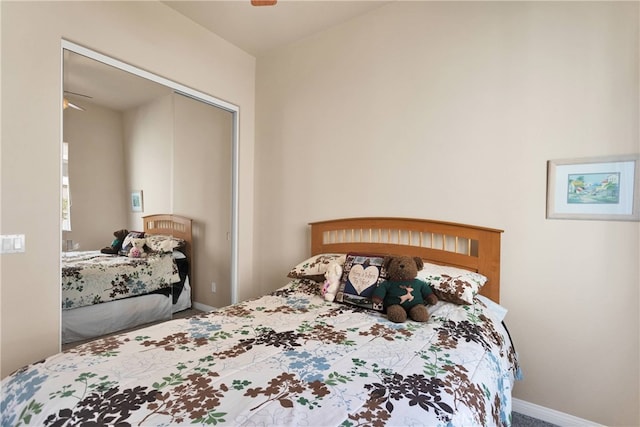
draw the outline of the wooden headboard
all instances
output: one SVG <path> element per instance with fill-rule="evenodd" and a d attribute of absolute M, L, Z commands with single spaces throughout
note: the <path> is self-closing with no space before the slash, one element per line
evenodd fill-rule
<path fill-rule="evenodd" d="M 143 217 L 144 230 L 145 234 L 158 234 L 169 235 L 185 240 L 185 254 L 189 260 L 191 260 L 192 240 L 192 220 L 188 218 L 176 215 L 168 214 L 157 214 Z"/>
<path fill-rule="evenodd" d="M 481 288 L 480 293 L 496 302 L 500 300 L 500 247 L 502 230 L 433 220 L 383 217 L 363 217 L 331 220 L 310 223 L 311 229 L 311 249 L 312 255 L 323 253 L 338 253 L 359 252 L 386 255 L 401 255 L 418 256 L 431 263 L 454 266 L 477 272 L 488 278 L 487 283 Z"/>

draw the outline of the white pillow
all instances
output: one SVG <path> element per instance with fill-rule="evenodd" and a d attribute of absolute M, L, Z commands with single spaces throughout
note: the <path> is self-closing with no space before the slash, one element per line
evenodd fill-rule
<path fill-rule="evenodd" d="M 324 274 L 327 270 L 328 265 L 332 262 L 337 262 L 341 265 L 345 263 L 346 254 L 326 253 L 328 254 L 321 254 L 315 255 L 303 261 L 290 270 L 286 277 L 293 278 L 305 278 L 317 281 L 324 281 Z"/>
<path fill-rule="evenodd" d="M 150 235 L 148 234 L 145 236 L 146 240 L 146 245 L 153 251 L 167 253 L 169 253 L 185 244 L 185 240 L 166 235 Z"/>
<path fill-rule="evenodd" d="M 458 304 L 472 304 L 474 296 L 478 294 L 479 289 L 486 283 L 487 278 L 481 274 L 455 267 L 433 264 L 425 262 L 423 269 L 418 272 L 418 278 L 430 284 L 438 298 L 447 301 Z"/>

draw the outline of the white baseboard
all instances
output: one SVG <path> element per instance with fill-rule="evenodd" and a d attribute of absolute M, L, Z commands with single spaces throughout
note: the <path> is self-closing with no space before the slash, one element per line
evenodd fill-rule
<path fill-rule="evenodd" d="M 545 407 L 514 398 L 512 400 L 512 410 L 521 414 L 539 419 L 559 426 L 566 427 L 574 426 L 579 427 L 605 427 L 600 424 Z"/>
<path fill-rule="evenodd" d="M 217 311 L 218 309 L 214 307 L 209 306 L 201 303 L 195 302 L 192 303 L 193 308 L 194 308 L 201 311 L 208 312 Z"/>

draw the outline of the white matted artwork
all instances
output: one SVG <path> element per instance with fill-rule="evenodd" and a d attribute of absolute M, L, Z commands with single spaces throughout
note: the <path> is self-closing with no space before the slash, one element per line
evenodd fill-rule
<path fill-rule="evenodd" d="M 640 180 L 638 174 L 638 163 L 640 159 L 640 155 L 633 155 L 615 156 L 580 159 L 550 160 L 548 164 L 547 189 L 547 218 L 554 219 L 620 220 L 631 221 L 640 221 Z"/>
<path fill-rule="evenodd" d="M 131 191 L 131 208 L 132 212 L 142 212 L 144 211 L 143 200 L 143 194 L 142 190 Z"/>

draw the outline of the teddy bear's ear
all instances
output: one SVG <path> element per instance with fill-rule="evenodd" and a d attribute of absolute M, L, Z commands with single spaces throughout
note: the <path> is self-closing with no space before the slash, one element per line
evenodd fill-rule
<path fill-rule="evenodd" d="M 393 256 L 385 256 L 383 262 L 383 267 L 386 269 L 384 270 L 388 270 L 394 258 Z"/>
<path fill-rule="evenodd" d="M 333 266 L 334 273 L 337 275 L 341 275 L 342 273 L 342 268 L 339 263 L 335 263 Z"/>
<path fill-rule="evenodd" d="M 418 270 L 422 270 L 423 266 L 424 268 L 424 263 L 422 259 L 423 258 L 417 257 L 413 257 L 414 260 L 416 264 Z"/>

